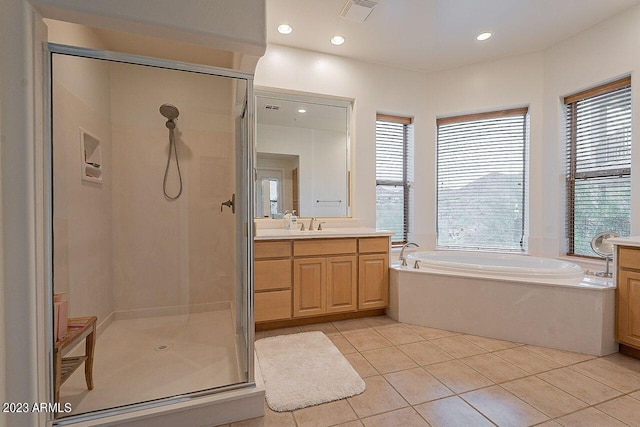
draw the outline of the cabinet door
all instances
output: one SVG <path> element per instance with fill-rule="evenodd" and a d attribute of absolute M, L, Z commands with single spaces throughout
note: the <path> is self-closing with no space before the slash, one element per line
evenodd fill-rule
<path fill-rule="evenodd" d="M 293 305 L 293 317 L 301 317 L 320 315 L 326 313 L 326 258 L 303 258 L 294 260 Z"/>
<path fill-rule="evenodd" d="M 389 275 L 388 254 L 372 254 L 370 255 L 363 255 L 359 256 L 359 276 L 358 280 L 359 294 L 359 299 L 358 309 L 364 309 L 383 308 L 388 306 L 389 298 Z"/>
<path fill-rule="evenodd" d="M 618 271 L 618 283 L 617 332 L 617 338 L 619 342 L 632 346 L 636 348 L 640 348 L 640 272 L 636 272 L 621 270 Z"/>
<path fill-rule="evenodd" d="M 342 257 L 330 257 L 326 259 L 327 277 L 326 279 L 327 301 L 326 313 L 335 313 L 353 311 L 357 309 L 357 256 L 344 256 Z"/>

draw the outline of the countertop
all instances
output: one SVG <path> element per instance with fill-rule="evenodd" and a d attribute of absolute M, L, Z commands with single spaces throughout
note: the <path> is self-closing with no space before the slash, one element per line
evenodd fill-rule
<path fill-rule="evenodd" d="M 614 244 L 615 245 L 625 246 L 640 247 L 640 236 L 632 236 L 630 237 L 620 237 L 607 239 L 606 241 Z"/>
<path fill-rule="evenodd" d="M 278 229 L 257 229 L 254 240 L 267 240 L 290 239 L 306 239 L 329 238 L 367 237 L 391 236 L 395 232 L 387 230 L 379 230 L 374 228 L 360 227 L 353 227 L 349 228 L 329 228 L 318 231 L 317 230 L 311 231 L 290 230 Z"/>

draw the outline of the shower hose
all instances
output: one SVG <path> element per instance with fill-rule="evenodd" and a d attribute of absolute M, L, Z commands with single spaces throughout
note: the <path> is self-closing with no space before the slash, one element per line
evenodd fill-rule
<path fill-rule="evenodd" d="M 179 163 L 178 155 L 175 141 L 174 132 L 174 128 L 169 128 L 169 141 L 170 143 L 166 166 L 163 181 L 163 189 L 164 195 L 167 199 L 171 200 L 175 200 L 179 198 L 182 192 L 183 188 L 181 173 Z M 175 196 L 170 196 L 167 191 L 167 181 L 172 152 L 174 153 L 175 159 L 178 174 L 179 182 L 179 190 Z"/>

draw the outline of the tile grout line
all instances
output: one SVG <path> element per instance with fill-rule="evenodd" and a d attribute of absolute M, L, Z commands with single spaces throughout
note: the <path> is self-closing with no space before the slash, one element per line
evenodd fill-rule
<path fill-rule="evenodd" d="M 373 369 L 384 379 L 386 383 L 390 385 L 413 410 L 430 426 L 432 425 L 424 418 L 420 412 L 415 409 L 415 406 L 437 401 L 452 397 L 456 397 L 462 400 L 492 424 L 496 426 L 498 425 L 481 411 L 476 408 L 464 399 L 460 394 L 446 386 L 441 380 L 429 372 L 425 367 L 430 365 L 422 365 L 412 358 L 396 345 L 392 343 L 395 348 L 403 353 L 411 360 L 418 365 L 419 368 L 424 370 L 443 386 L 453 394 L 428 401 L 418 403 L 415 405 L 410 404 L 394 386 L 388 381 L 386 377 L 381 373 L 372 365 Z M 452 358 L 451 360 L 432 363 L 431 365 L 459 360 L 466 366 L 462 360 L 456 357 L 435 343 L 432 343 L 439 349 Z M 415 342 L 428 342 L 439 339 L 449 338 L 455 336 L 462 336 L 460 335 L 454 335 L 430 339 L 427 339 L 418 334 L 423 340 Z M 462 393 L 465 393 L 486 388 L 491 386 L 481 387 L 477 389 L 468 390 Z M 493 383 L 493 385 L 497 385 L 496 383 L 478 372 L 482 377 Z M 399 409 L 388 411 L 373 415 L 374 416 L 392 412 Z M 365 355 L 362 354 L 356 349 L 361 356 L 371 364 L 368 360 Z M 404 370 L 399 370 L 388 373 L 401 372 Z M 486 354 L 490 352 L 488 350 L 487 353 L 480 353 L 482 354 Z M 473 370 L 477 372 L 476 370 L 469 366 Z M 417 368 L 409 368 L 413 370 Z M 387 346 L 382 348 L 388 348 Z M 467 357 L 473 357 L 472 355 Z M 360 417 L 359 420 L 363 420 Z M 482 349 L 486 351 L 483 347 Z M 475 344 L 468 341 L 472 344 Z M 506 361 L 507 363 L 511 362 Z"/>
<path fill-rule="evenodd" d="M 593 408 L 608 415 L 604 412 L 595 407 L 595 406 L 637 392 L 637 390 L 624 394 L 615 397 L 592 405 L 588 403 L 568 392 L 561 389 L 539 377 L 537 375 L 548 372 L 573 366 L 592 360 L 598 359 L 600 357 L 593 357 L 589 359 L 565 365 L 557 361 L 531 350 L 526 348 L 526 344 L 517 343 L 512 347 L 495 350 L 489 350 L 466 339 L 464 335 L 462 335 L 463 339 L 485 351 L 484 353 L 457 358 L 433 341 L 433 344 L 453 358 L 453 360 L 458 360 L 471 369 L 480 375 L 493 383 L 493 385 L 469 390 L 460 394 L 450 389 L 443 384 L 446 388 L 453 392 L 455 396 L 461 399 L 493 424 L 495 424 L 489 417 L 465 399 L 461 394 L 467 393 L 491 387 L 494 385 L 498 386 L 503 390 L 520 400 L 524 403 L 548 418 L 549 419 L 542 422 L 542 423 L 560 418 L 589 408 Z M 490 354 L 518 347 L 525 347 L 527 351 L 537 356 L 550 361 L 559 365 L 558 367 L 542 371 L 536 373 L 532 373 L 525 371 L 528 375 L 510 380 L 500 382 L 496 382 L 486 377 L 476 369 L 464 362 L 464 359 L 485 354 Z M 530 377 L 534 377 L 543 381 L 562 392 L 586 404 L 587 406 L 566 414 L 557 417 L 553 417 L 547 414 L 538 408 L 525 401 L 518 396 L 505 389 L 502 384 L 513 381 Z M 424 367 L 429 365 L 421 365 L 394 344 L 394 346 L 412 360 L 419 365 L 419 367 L 426 370 Z M 615 390 L 623 393 L 625 393 L 598 381 L 585 374 L 586 377 Z M 506 363 L 517 367 L 516 365 L 500 356 L 499 354 L 494 354 Z M 442 339 L 450 337 L 440 337 L 429 340 L 428 338 L 423 340 L 428 342 Z M 417 405 L 447 398 L 445 396 L 444 398 L 435 399 L 431 401 L 423 402 Z M 447 362 L 437 362 L 430 365 Z M 437 377 L 433 377 L 441 383 L 442 383 Z M 615 417 L 614 418 L 624 423 L 623 421 Z M 394 371 L 395 372 L 400 372 L 404 370 Z M 414 405 L 410 406 L 415 410 Z M 380 374 L 384 378 L 384 374 Z M 396 388 L 391 384 L 390 384 L 395 389 Z"/>
<path fill-rule="evenodd" d="M 549 419 L 533 425 L 540 424 L 567 416 L 592 408 L 625 424 L 622 420 L 599 409 L 596 406 L 627 396 L 635 400 L 640 400 L 630 395 L 640 391 L 635 389 L 626 393 L 591 377 L 588 373 L 577 372 L 595 382 L 622 394 L 603 401 L 591 404 L 543 379 L 537 375 L 566 368 L 570 368 L 589 361 L 606 357 L 607 356 L 595 357 L 566 365 L 551 358 L 527 348 L 527 344 L 516 343 L 511 347 L 494 350 L 490 350 L 467 339 L 465 334 L 458 333 L 448 336 L 428 339 L 401 322 L 393 324 L 374 326 L 368 323 L 366 328 L 358 328 L 342 331 L 330 323 L 338 332 L 327 336 L 339 336 L 343 338 L 354 348 L 354 352 L 343 354 L 357 354 L 366 361 L 377 375 L 366 377 L 379 376 L 396 392 L 407 406 L 386 411 L 361 418 L 356 412 L 348 398 L 344 399 L 357 418 L 348 422 L 359 421 L 362 425 L 362 420 L 407 408 L 411 408 L 429 425 L 429 423 L 415 407 L 427 403 L 434 402 L 455 396 L 463 401 L 494 425 L 496 425 L 490 418 L 464 398 L 462 394 L 497 386 L 508 393 L 547 417 Z M 518 368 L 517 365 L 495 353 L 524 346 L 528 352 L 560 366 L 534 373 L 525 371 L 527 375 L 509 380 L 497 382 L 486 377 L 479 371 L 466 363 L 465 359 L 486 354 L 494 355 L 506 363 Z M 555 417 L 552 417 L 505 389 L 502 385 L 506 383 L 530 377 L 534 377 L 587 405 L 575 411 Z M 385 375 L 418 368 L 422 369 L 453 394 L 411 405 L 394 385 L 389 382 Z M 425 368 L 429 366 L 452 361 L 459 361 L 472 370 L 488 380 L 493 384 L 458 393 L 448 387 L 438 378 L 434 376 Z M 380 373 L 362 352 L 393 347 L 418 366 L 384 373 Z M 452 359 L 447 361 L 436 362 L 424 365 L 419 363 L 398 346 L 420 342 L 431 343 Z M 483 353 L 461 357 L 456 357 L 432 341 L 455 336 L 461 336 L 468 342 L 484 351 Z M 388 341 L 391 345 L 362 351 L 355 347 L 344 333 L 368 331 L 372 330 Z M 405 343 L 395 344 L 377 330 L 392 327 L 399 325 L 420 336 L 421 340 Z M 291 412 L 295 425 L 299 427 L 297 420 L 292 410 Z"/>

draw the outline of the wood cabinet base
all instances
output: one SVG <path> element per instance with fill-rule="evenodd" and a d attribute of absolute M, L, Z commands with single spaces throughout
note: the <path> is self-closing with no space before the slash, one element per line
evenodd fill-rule
<path fill-rule="evenodd" d="M 640 249 L 632 247 L 617 246 L 616 257 L 617 270 L 615 275 L 617 288 L 616 291 L 616 337 L 620 344 L 620 352 L 636 358 L 640 358 Z"/>
<path fill-rule="evenodd" d="M 343 320 L 366 317 L 383 315 L 386 314 L 386 309 L 378 309 L 344 313 L 339 313 L 312 317 L 263 322 L 256 322 L 255 327 L 255 331 L 260 331 L 299 326 Z"/>
<path fill-rule="evenodd" d="M 637 349 L 633 347 L 628 346 L 624 344 L 619 344 L 619 352 L 623 354 L 640 360 L 640 349 Z"/>
<path fill-rule="evenodd" d="M 255 320 L 259 330 L 332 321 L 383 313 L 389 302 L 388 270 L 389 266 L 389 237 L 361 237 L 297 239 L 278 241 L 261 240 L 254 243 L 254 272 Z"/>

